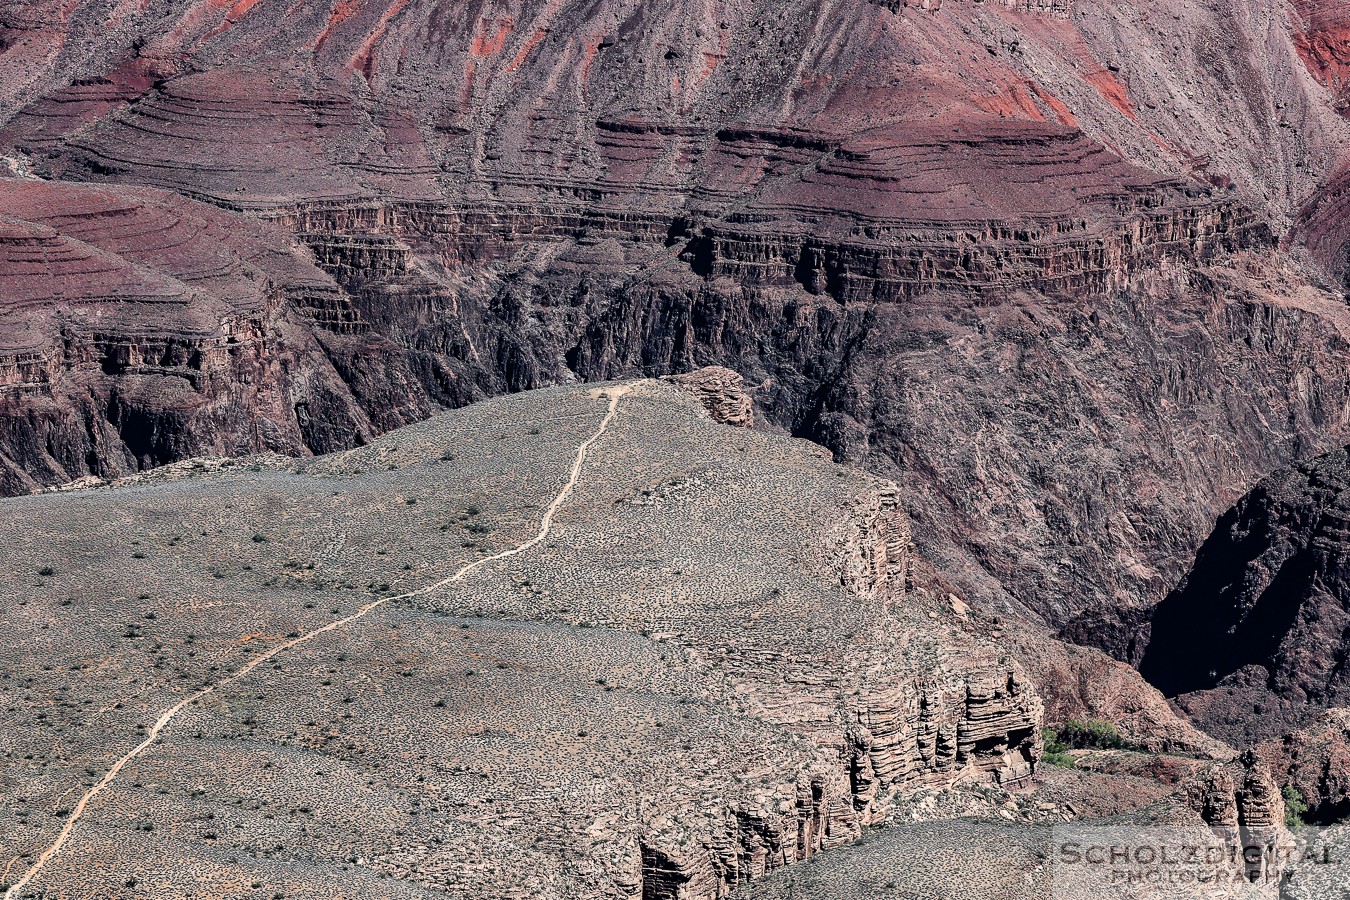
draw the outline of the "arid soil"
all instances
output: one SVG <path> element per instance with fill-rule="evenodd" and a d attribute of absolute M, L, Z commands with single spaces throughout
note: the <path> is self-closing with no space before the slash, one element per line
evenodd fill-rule
<path fill-rule="evenodd" d="M 0 649 L 0 878 L 19 896 L 517 896 L 714 900 L 751 885 L 751 897 L 915 895 L 950 882 L 955 897 L 1040 896 L 1037 833 L 1004 830 L 1113 816 L 1278 830 L 1291 788 L 1320 822 L 1345 811 L 1345 635 L 1341 501 L 1350 419 L 1350 4 L 1336 0 L 741 0 L 647 3 L 630 0 L 75 0 L 0 5 L 0 585 L 9 643 Z M 1059 769 L 1041 762 L 1044 728 L 1074 719 L 1112 722 L 1124 746 Z M 880 875 L 917 850 L 936 858 L 952 846 L 1025 860 L 1016 886 L 984 865 Z M 875 825 L 895 829 L 846 851 Z"/>
<path fill-rule="evenodd" d="M 992 633 L 927 584 L 890 486 L 837 466 L 815 445 L 714 423 L 696 399 L 676 385 L 645 382 L 543 391 L 475 406 L 394 432 L 370 446 L 301 463 L 278 456 L 181 464 L 116 485 L 4 500 L 7 591 L 24 599 L 6 609 L 7 629 L 33 639 L 9 644 L 0 666 L 5 715 L 0 854 L 9 864 L 10 894 L 305 896 L 400 895 L 702 897 L 851 840 L 916 793 L 978 783 L 1003 791 L 1030 783 L 1040 748 L 1041 700 Z"/>

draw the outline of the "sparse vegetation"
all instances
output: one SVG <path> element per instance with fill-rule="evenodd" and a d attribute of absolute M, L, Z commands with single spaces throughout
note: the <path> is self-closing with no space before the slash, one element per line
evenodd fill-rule
<path fill-rule="evenodd" d="M 406 859 L 340 812 L 362 782 L 374 800 L 406 808 L 388 835 L 399 847 L 439 845 L 447 809 L 461 789 L 493 799 L 451 811 L 492 866 L 498 833 L 511 840 L 558 834 L 547 792 L 584 790 L 599 815 L 616 811 L 610 794 L 630 796 L 613 751 L 633 741 L 650 742 L 662 770 L 679 771 L 669 803 L 719 802 L 749 760 L 768 780 L 768 797 L 816 752 L 789 724 L 757 719 L 745 730 L 728 702 L 733 678 L 753 695 L 767 678 L 781 692 L 779 661 L 785 653 L 841 676 L 832 654 L 814 652 L 840 639 L 861 644 L 873 635 L 854 620 L 855 601 L 788 561 L 819 537 L 819 520 L 787 516 L 799 488 L 810 509 L 837 511 L 832 473 L 818 462 L 827 489 L 815 496 L 809 471 L 798 485 L 779 481 L 770 509 L 716 491 L 656 510 L 668 528 L 646 533 L 640 509 L 616 521 L 606 491 L 610 477 L 663 483 L 698 460 L 662 472 L 624 440 L 596 443 L 553 533 L 535 541 L 539 517 L 575 458 L 573 436 L 549 435 L 536 459 L 480 467 L 473 441 L 491 442 L 490 435 L 466 437 L 462 463 L 389 477 L 379 472 L 332 499 L 323 477 L 344 478 L 366 450 L 342 458 L 340 475 L 322 459 L 308 479 L 265 485 L 236 471 L 179 521 L 161 522 L 169 503 L 113 505 L 113 555 L 163 547 L 167 528 L 191 533 L 179 550 L 109 576 L 105 584 L 34 591 L 38 604 L 77 594 L 81 613 L 50 617 L 52 630 L 69 628 L 72 638 L 45 684 L 10 689 L 9 704 L 29 708 L 25 693 L 52 701 L 23 720 L 36 734 L 16 737 L 46 748 L 87 730 L 91 748 L 131 746 L 132 715 L 156 723 L 164 702 L 230 677 L 248 660 L 313 630 L 378 596 L 411 592 L 445 578 L 474 556 L 533 539 L 538 551 L 513 556 L 438 590 L 384 610 L 262 663 L 211 696 L 197 699 L 120 779 L 119 789 L 138 773 L 156 800 L 119 813 L 128 861 L 165 841 L 202 844 L 208 857 L 247 850 L 282 870 L 299 849 L 282 821 L 314 812 L 334 859 Z M 477 762 L 519 746 L 558 763 L 527 808 L 513 794 L 474 783 Z M 94 772 L 69 778 L 18 776 L 54 786 L 34 817 L 48 833 L 76 798 L 76 780 L 94 784 L 107 767 L 101 755 Z M 806 593 L 818 603 L 837 602 L 843 614 L 816 621 L 808 640 L 778 622 Z M 69 879 L 93 843 L 76 840 L 52 872 Z M 746 656 L 732 661 L 718 651 L 723 634 L 745 642 Z M 734 615 L 755 617 L 754 631 L 740 632 L 721 601 L 745 603 Z M 616 560 L 633 562 L 622 580 L 593 577 Z M 403 528 L 412 498 L 431 521 Z M 251 896 L 306 893 L 270 881 Z M 645 623 L 659 638 L 640 642 L 630 633 Z M 786 691 L 825 698 L 816 686 L 788 685 Z M 250 773 L 266 771 L 264 792 L 249 789 Z M 153 835 L 131 830 L 152 817 L 159 823 Z M 100 813 L 132 793 L 105 794 Z M 599 521 L 604 542 L 580 541 Z M 708 621 L 716 622 L 716 645 L 703 644 Z M 716 774 L 693 764 L 718 754 Z M 182 483 L 175 483 L 165 501 L 183 502 Z M 687 656 L 674 634 L 686 634 L 694 645 Z M 212 472 L 190 485 L 194 493 L 217 476 Z M 547 619 L 503 628 L 502 619 Z"/>
<path fill-rule="evenodd" d="M 1285 823 L 1287 827 L 1295 828 L 1305 825 L 1305 817 L 1309 810 L 1309 806 L 1300 790 L 1295 786 L 1291 784 L 1283 786 L 1282 793 L 1285 804 Z"/>
<path fill-rule="evenodd" d="M 1054 730 L 1047 728 L 1043 730 L 1044 749 L 1041 761 L 1046 764 L 1063 768 L 1071 769 L 1076 768 L 1076 762 L 1069 752 L 1069 746 L 1061 742 Z"/>
<path fill-rule="evenodd" d="M 1122 737 L 1115 725 L 1109 722 L 1098 720 L 1082 721 L 1070 720 L 1053 732 L 1057 743 L 1071 749 L 1093 749 L 1108 750 L 1135 749 L 1133 745 Z"/>

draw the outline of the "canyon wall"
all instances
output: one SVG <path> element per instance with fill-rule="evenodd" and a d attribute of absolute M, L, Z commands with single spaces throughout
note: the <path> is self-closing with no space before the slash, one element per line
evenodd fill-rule
<path fill-rule="evenodd" d="M 157 190 L 97 188 L 37 181 L 0 180 L 0 303 L 6 323 L 0 357 L 1 488 L 12 494 L 90 474 L 111 477 L 195 455 L 341 449 L 377 429 L 296 311 L 337 293 L 336 285 L 284 235 L 246 219 Z"/>
<path fill-rule="evenodd" d="M 1149 643 L 1140 663 L 1141 672 L 1168 695 L 1180 695 L 1177 702 L 1212 733 L 1244 741 L 1263 740 L 1311 724 L 1321 709 L 1343 705 L 1349 695 L 1344 668 L 1345 634 L 1350 624 L 1350 590 L 1346 582 L 1347 486 L 1347 450 L 1343 448 L 1268 477 L 1223 516 L 1197 556 L 1194 568 L 1152 615 Z"/>
<path fill-rule="evenodd" d="M 778 796 L 729 808 L 714 806 L 697 815 L 684 811 L 660 817 L 661 828 L 649 828 L 641 843 L 643 898 L 722 898 L 747 881 L 858 839 L 863 826 L 885 823 L 895 804 L 921 791 L 978 783 L 1012 788 L 1027 783 L 1036 770 L 1042 750 L 1043 704 L 1018 661 L 999 647 L 1000 632 L 953 601 L 915 552 L 897 487 L 867 479 L 868 484 L 818 544 L 815 573 L 842 588 L 848 604 L 847 618 L 861 623 L 847 632 L 841 665 L 824 643 L 813 653 L 765 645 L 752 629 L 725 628 L 714 642 L 698 635 L 693 618 L 679 616 L 661 626 L 682 634 L 678 642 L 702 665 L 726 672 L 753 718 L 789 726 L 821 750 L 815 764 L 795 780 L 796 797 L 787 805 Z M 782 599 L 776 587 L 769 601 Z"/>
<path fill-rule="evenodd" d="M 267 224 L 273 248 L 309 273 L 248 328 L 255 361 L 206 389 L 144 359 L 196 353 L 130 337 L 95 389 L 12 391 L 5 398 L 9 493 L 90 473 L 114 474 L 201 452 L 314 452 L 355 444 L 436 409 L 551 383 L 728 366 L 745 377 L 766 425 L 822 442 L 840 458 L 898 475 L 922 547 L 982 609 L 1082 633 L 1086 617 L 1151 606 L 1174 584 L 1215 516 L 1267 471 L 1350 438 L 1335 180 L 1350 134 L 1339 108 L 1342 30 L 1333 4 L 1025 2 L 734 2 L 714 10 L 675 4 L 397 0 L 311 5 L 293 15 L 273 0 L 224 5 L 175 2 L 143 11 L 87 0 L 51 19 L 21 7 L 0 10 L 0 145 L 16 197 L 39 179 L 101 183 L 106 191 L 160 189 Z M 48 339 L 22 350 L 53 384 L 79 369 Z M 51 334 L 68 304 L 54 295 L 29 306 Z M 114 359 L 99 337 L 85 354 Z M 59 460 L 43 447 L 78 447 Z M 257 383 L 279 388 L 250 400 Z"/>

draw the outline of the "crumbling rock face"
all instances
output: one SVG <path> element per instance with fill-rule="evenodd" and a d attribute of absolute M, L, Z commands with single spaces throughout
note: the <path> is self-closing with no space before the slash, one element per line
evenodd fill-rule
<path fill-rule="evenodd" d="M 1251 749 L 1232 762 L 1210 767 L 1183 788 L 1189 803 L 1208 825 L 1221 828 L 1274 829 L 1283 828 L 1285 808 L 1281 793 L 1264 761 Z"/>
<path fill-rule="evenodd" d="M 1073 11 L 1075 4 L 1075 0 L 996 0 L 999 4 L 1009 8 L 1053 17 L 1061 19 L 1068 19 Z"/>
<path fill-rule="evenodd" d="M 1247 880 L 1253 882 L 1278 877 L 1270 868 L 1279 857 L 1273 852 L 1275 847 L 1287 844 L 1288 836 L 1285 830 L 1285 805 L 1281 791 L 1263 760 L 1251 749 L 1232 761 L 1203 770 L 1184 783 L 1180 792 L 1187 805 L 1234 850 L 1243 849 L 1228 859 L 1226 865 L 1240 870 Z"/>
<path fill-rule="evenodd" d="M 1350 809 L 1350 710 L 1337 708 L 1328 710 L 1309 726 L 1262 743 L 1254 749 L 1280 784 L 1292 786 L 1308 806 L 1305 818 L 1309 821 L 1328 824 L 1344 820 Z"/>
<path fill-rule="evenodd" d="M 840 583 L 852 593 L 869 596 L 881 596 L 890 602 L 903 602 L 909 587 L 913 547 L 909 520 L 903 509 L 899 487 L 889 483 L 862 498 L 836 540 L 835 556 Z"/>
<path fill-rule="evenodd" d="M 694 394 L 716 422 L 737 427 L 751 427 L 753 423 L 753 403 L 743 388 L 744 380 L 741 375 L 725 367 L 708 366 L 687 374 L 667 376 L 667 380 Z"/>
<path fill-rule="evenodd" d="M 1034 722 L 1111 721 L 1131 742 L 1155 752 L 1184 752 L 1219 758 L 1231 757 L 1233 750 L 1180 717 L 1163 696 L 1135 670 L 1096 649 L 1063 643 L 1044 630 L 1015 621 L 1003 622 L 972 609 L 937 578 L 914 552 L 910 521 L 903 511 L 901 490 L 894 485 L 882 485 L 862 498 L 837 538 L 833 553 L 840 583 L 858 596 L 882 598 L 888 606 L 908 601 L 912 590 L 920 597 L 945 599 L 944 611 L 992 639 L 1014 646 L 1020 667 L 979 669 L 964 685 L 966 695 L 956 729 L 932 726 L 933 711 L 945 703 L 942 692 L 889 696 L 858 712 L 859 724 L 848 729 L 855 802 L 861 809 L 872 804 L 882 784 L 901 785 L 964 764 L 984 736 L 996 739 L 982 748 L 977 765 L 991 771 L 999 783 L 1016 783 L 1030 771 L 1029 763 L 1039 754 L 1039 729 Z M 973 738 L 963 747 L 953 734 L 959 732 Z M 1038 696 L 1029 706 L 1024 701 L 1032 691 Z"/>
<path fill-rule="evenodd" d="M 662 818 L 641 842 L 641 900 L 713 900 L 727 896 L 736 888 L 783 867 L 806 860 L 818 852 L 853 842 L 860 834 L 857 818 L 847 804 L 838 804 L 840 784 L 837 773 L 808 778 L 798 783 L 796 802 L 786 810 L 765 811 L 742 808 L 726 812 L 723 829 L 713 830 L 723 836 L 710 845 L 693 840 L 694 833 L 682 827 L 674 818 Z"/>
<path fill-rule="evenodd" d="M 866 698 L 856 713 L 857 723 L 848 729 L 850 778 L 855 805 L 868 823 L 883 818 L 893 797 L 917 789 L 978 779 L 1011 787 L 1031 777 L 1041 750 L 1040 725 L 1043 715 L 1039 696 L 1016 664 L 1005 658 L 937 672 L 930 681 Z"/>
<path fill-rule="evenodd" d="M 1318 709 L 1339 704 L 1348 696 L 1342 662 L 1350 613 L 1346 536 L 1350 496 L 1350 451 L 1344 448 L 1270 475 L 1220 519 L 1185 579 L 1154 612 L 1149 643 L 1140 667 L 1145 676 L 1169 695 L 1181 695 L 1178 701 L 1211 731 L 1234 738 L 1263 739 L 1308 722 Z"/>
<path fill-rule="evenodd" d="M 1043 708 L 1039 696 L 1017 662 L 992 649 L 990 638 L 972 627 L 969 612 L 954 596 L 942 593 L 940 584 L 914 555 L 909 521 L 901 508 L 899 492 L 894 484 L 881 484 L 857 500 L 851 515 L 835 533 L 835 571 L 844 588 L 862 600 L 879 602 L 886 611 L 897 613 L 909 606 L 940 609 L 931 616 L 956 622 L 966 630 L 949 633 L 934 669 L 918 680 L 903 680 L 862 696 L 845 714 L 846 755 L 853 802 L 867 824 L 885 816 L 891 798 L 908 790 L 974 779 L 1012 786 L 1030 776 L 1040 755 Z"/>

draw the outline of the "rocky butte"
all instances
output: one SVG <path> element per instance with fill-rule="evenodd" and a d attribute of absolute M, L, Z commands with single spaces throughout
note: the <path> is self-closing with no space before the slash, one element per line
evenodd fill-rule
<path fill-rule="evenodd" d="M 1041 749 L 1042 700 L 987 624 L 961 614 L 914 549 L 892 485 L 842 470 L 816 445 L 714 423 L 690 392 L 649 381 L 533 392 L 402 428 L 361 449 L 299 462 L 276 456 L 173 466 L 115 487 L 51 493 L 8 501 L 6 588 L 27 598 L 6 613 L 10 627 L 38 634 L 44 670 L 28 647 L 12 643 L 0 667 L 8 718 L 3 854 L 23 867 L 54 834 L 51 816 L 30 817 L 25 805 L 50 806 L 81 784 L 84 761 L 114 757 L 178 698 L 195 697 L 79 818 L 68 844 L 29 883 L 45 892 L 109 895 L 173 862 L 172 892 L 229 892 L 268 871 L 267 889 L 305 897 L 336 888 L 364 893 L 388 877 L 411 897 L 424 888 L 466 896 L 709 896 L 857 837 L 862 826 L 884 821 L 902 797 L 963 782 L 1009 787 L 1029 782 Z M 388 604 L 291 649 L 218 689 L 196 696 L 284 635 L 297 639 L 360 607 L 370 592 Z M 533 535 L 587 435 L 596 435 L 544 541 L 515 556 L 501 554 Z M 21 697 L 99 671 L 46 712 L 22 704 Z M 74 526 L 92 518 L 114 524 L 91 533 Z M 615 416 L 597 432 L 610 400 Z"/>
<path fill-rule="evenodd" d="M 732 0 L 716 4 L 622 0 L 77 0 L 0 4 L 0 465 L 14 634 L 52 642 L 7 664 L 6 771 L 8 879 L 34 866 L 62 820 L 18 814 L 93 787 L 187 687 L 216 684 L 231 666 L 364 607 L 407 616 L 318 658 L 285 702 L 227 690 L 185 710 L 134 769 L 172 752 L 201 783 L 132 775 L 96 795 L 32 890 L 114 892 L 72 859 L 175 859 L 202 881 L 183 893 L 394 891 L 706 898 L 859 835 L 862 826 L 976 814 L 1020 822 L 1126 814 L 1273 828 L 1286 788 L 1326 819 L 1343 803 L 1337 775 L 1314 783 L 1300 745 L 1336 761 L 1345 645 L 1336 507 L 1350 425 L 1350 4 L 1336 0 Z M 584 443 L 610 381 L 630 385 L 595 448 L 629 434 L 611 475 L 591 483 Z M 1040 764 L 1043 737 L 1073 722 L 1113 725 L 1119 747 L 1071 747 L 1078 770 Z M 576 495 L 557 506 L 558 525 L 610 540 L 567 549 L 556 534 L 523 549 L 578 452 Z M 302 780 L 246 789 L 243 762 L 348 784 L 322 815 Z M 509 550 L 473 572 L 516 580 L 391 599 Z M 419 720 L 444 709 L 443 731 L 414 732 L 376 698 Z M 895 857 L 863 846 L 854 878 Z M 141 718 L 123 722 L 92 711 L 118 702 Z M 1003 841 L 981 826 L 940 840 Z M 149 877 L 117 871 L 126 893 Z"/>

